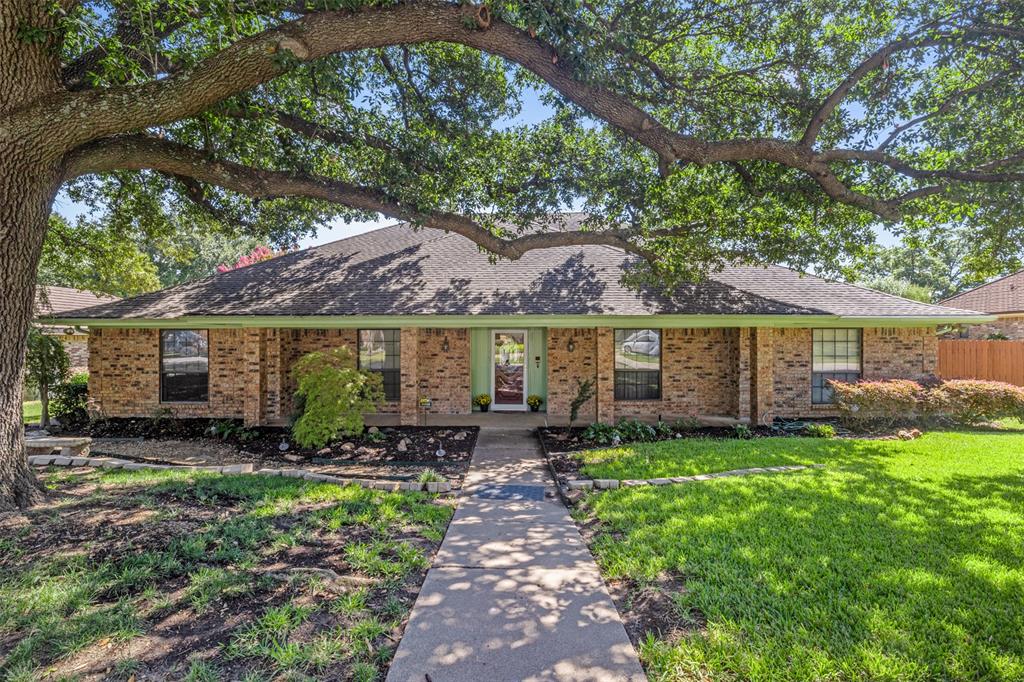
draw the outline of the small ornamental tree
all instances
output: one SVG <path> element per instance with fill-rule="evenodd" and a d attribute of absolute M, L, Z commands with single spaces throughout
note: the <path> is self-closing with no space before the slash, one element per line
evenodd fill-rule
<path fill-rule="evenodd" d="M 58 338 L 44 334 L 38 328 L 32 327 L 29 332 L 26 357 L 26 382 L 39 390 L 41 405 L 40 427 L 45 428 L 49 425 L 49 389 L 65 381 L 68 376 L 70 364 L 69 356 Z"/>
<path fill-rule="evenodd" d="M 225 264 L 221 264 L 217 266 L 217 272 L 222 273 L 243 268 L 263 261 L 269 260 L 281 254 L 272 250 L 266 246 L 261 245 L 256 247 L 250 252 L 239 257 L 235 264 L 231 265 Z"/>
<path fill-rule="evenodd" d="M 340 435 L 360 435 L 364 428 L 363 414 L 375 411 L 385 398 L 380 374 L 356 369 L 353 355 L 346 346 L 330 350 L 309 353 L 298 360 L 291 372 L 297 383 L 296 400 L 303 408 L 292 429 L 294 440 L 303 447 L 322 447 Z"/>

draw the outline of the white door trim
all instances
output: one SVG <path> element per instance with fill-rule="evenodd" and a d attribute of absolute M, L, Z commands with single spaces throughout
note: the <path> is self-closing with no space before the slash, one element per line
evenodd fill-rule
<path fill-rule="evenodd" d="M 528 389 L 528 364 L 529 360 L 528 333 L 526 329 L 514 329 L 503 328 L 490 330 L 490 341 L 488 353 L 488 357 L 490 380 L 490 395 L 492 400 L 491 411 L 526 411 L 528 407 L 526 400 L 529 394 Z M 510 404 L 498 405 L 495 392 L 495 366 L 494 359 L 495 339 L 497 334 L 508 333 L 521 334 L 523 338 L 523 392 L 521 404 Z"/>

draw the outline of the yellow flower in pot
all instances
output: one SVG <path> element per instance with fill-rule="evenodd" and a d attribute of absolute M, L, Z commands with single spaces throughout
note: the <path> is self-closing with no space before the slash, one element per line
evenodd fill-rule
<path fill-rule="evenodd" d="M 491 398 L 489 394 L 480 394 L 474 397 L 473 403 L 479 407 L 482 412 L 487 412 L 491 403 Z"/>
<path fill-rule="evenodd" d="M 527 404 L 533 412 L 537 412 L 544 401 L 540 396 L 535 394 L 533 395 L 529 395 L 527 399 Z"/>

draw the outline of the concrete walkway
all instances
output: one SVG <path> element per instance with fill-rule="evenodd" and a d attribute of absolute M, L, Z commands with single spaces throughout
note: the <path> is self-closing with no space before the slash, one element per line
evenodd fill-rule
<path fill-rule="evenodd" d="M 486 430 L 481 431 L 458 507 L 434 563 L 426 577 L 388 675 L 388 682 L 424 682 L 617 681 L 642 682 L 645 676 L 596 565 L 564 506 L 559 502 L 535 437 L 530 430 Z"/>

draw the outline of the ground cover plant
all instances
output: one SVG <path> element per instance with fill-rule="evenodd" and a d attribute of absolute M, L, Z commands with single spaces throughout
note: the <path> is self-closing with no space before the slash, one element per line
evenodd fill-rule
<path fill-rule="evenodd" d="M 27 513 L 0 516 L 0 679 L 190 679 L 195 680 L 326 679 L 381 680 L 425 571 L 450 517 L 451 507 L 424 493 L 386 493 L 283 478 L 159 472 L 73 470 L 47 472 L 42 478 L 55 494 L 49 502 Z"/>
<path fill-rule="evenodd" d="M 761 438 L 748 441 L 681 440 L 586 453 L 583 471 L 592 477 L 645 478 L 772 464 L 821 463 L 826 467 L 801 472 L 718 479 L 697 484 L 623 489 L 587 495 L 576 511 L 608 580 L 651 590 L 663 585 L 673 605 L 671 628 L 663 622 L 657 635 L 637 637 L 641 656 L 652 680 L 692 679 L 1024 679 L 1024 445 L 1024 431 L 937 431 L 909 441 L 887 440 Z"/>

